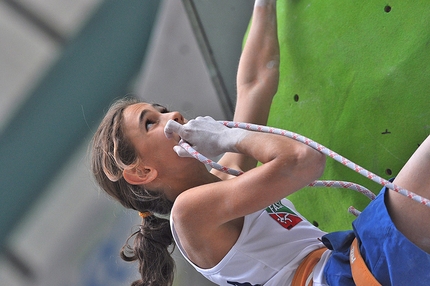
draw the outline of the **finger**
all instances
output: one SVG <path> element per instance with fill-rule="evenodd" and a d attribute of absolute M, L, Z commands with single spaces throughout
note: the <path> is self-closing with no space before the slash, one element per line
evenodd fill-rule
<path fill-rule="evenodd" d="M 193 157 L 192 155 L 188 153 L 185 149 L 180 146 L 177 145 L 173 147 L 173 149 L 177 154 L 180 157 Z"/>
<path fill-rule="evenodd" d="M 200 116 L 198 117 L 194 120 L 203 121 L 216 121 L 210 116 L 203 116 L 205 117 Z"/>
<path fill-rule="evenodd" d="M 179 123 L 173 120 L 169 120 L 166 125 L 164 129 L 165 136 L 169 139 L 173 138 L 173 133 L 177 133 L 177 134 L 181 135 L 181 133 L 183 126 Z"/>

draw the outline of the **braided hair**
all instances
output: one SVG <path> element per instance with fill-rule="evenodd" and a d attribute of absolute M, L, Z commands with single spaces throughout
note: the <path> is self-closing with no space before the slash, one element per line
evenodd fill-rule
<path fill-rule="evenodd" d="M 92 140 L 92 153 L 91 166 L 94 177 L 101 188 L 109 195 L 121 203 L 124 207 L 141 212 L 150 211 L 153 215 L 144 218 L 138 230 L 133 233 L 127 240 L 120 253 L 121 258 L 126 261 L 138 261 L 141 280 L 133 282 L 132 286 L 168 286 L 173 284 L 174 261 L 171 254 L 174 242 L 170 228 L 169 220 L 153 214 L 166 215 L 169 214 L 173 205 L 162 192 L 157 192 L 146 189 L 142 186 L 129 184 L 122 176 L 124 169 L 137 166 L 139 162 L 139 158 L 135 149 L 125 134 L 123 124 L 123 112 L 129 106 L 141 102 L 138 98 L 128 97 L 117 101 L 109 109 L 98 128 Z"/>

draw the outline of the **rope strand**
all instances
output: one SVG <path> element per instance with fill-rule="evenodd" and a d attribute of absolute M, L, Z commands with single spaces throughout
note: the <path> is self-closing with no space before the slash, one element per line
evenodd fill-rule
<path fill-rule="evenodd" d="M 271 127 L 247 123 L 224 121 L 218 121 L 221 123 L 230 128 L 240 128 L 253 131 L 282 135 L 298 141 L 307 145 L 322 153 L 367 178 L 379 184 L 403 195 L 419 203 L 430 207 L 430 200 L 429 200 L 414 193 L 398 186 L 365 169 L 344 157 L 320 144 L 308 138 L 296 133 L 289 131 Z M 376 197 L 371 191 L 364 187 L 354 183 L 341 181 L 316 181 L 308 185 L 311 187 L 323 187 L 346 188 L 359 192 L 365 195 L 372 200 Z M 223 166 L 207 158 L 199 153 L 186 142 L 181 142 L 180 144 L 188 153 L 201 162 L 215 169 L 228 174 L 236 176 L 243 174 L 243 172 Z M 356 216 L 358 216 L 360 212 L 351 206 L 348 211 Z"/>

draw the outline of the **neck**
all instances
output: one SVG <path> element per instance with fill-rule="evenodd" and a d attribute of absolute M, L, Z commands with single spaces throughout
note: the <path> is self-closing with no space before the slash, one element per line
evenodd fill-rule
<path fill-rule="evenodd" d="M 176 172 L 172 174 L 171 172 L 169 176 L 159 177 L 157 181 L 160 183 L 157 189 L 163 189 L 168 199 L 173 202 L 175 201 L 176 197 L 180 195 L 181 193 L 193 188 L 203 185 L 217 182 L 222 180 L 220 178 L 214 175 L 207 170 L 204 164 L 200 164 L 197 168 L 186 168 L 186 171 L 182 172 Z"/>

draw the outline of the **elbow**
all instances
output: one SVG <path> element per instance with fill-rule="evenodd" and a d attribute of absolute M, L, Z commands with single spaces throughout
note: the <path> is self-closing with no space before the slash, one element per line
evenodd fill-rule
<path fill-rule="evenodd" d="M 272 97 L 277 93 L 279 84 L 279 68 L 277 64 L 271 63 L 275 61 L 271 61 L 268 65 L 274 65 L 274 67 L 270 67 L 272 68 L 266 70 L 263 74 L 259 76 L 260 90 L 264 90 L 266 93 L 271 95 Z"/>
<path fill-rule="evenodd" d="M 298 168 L 302 174 L 308 174 L 304 176 L 309 183 L 314 181 L 321 177 L 324 172 L 326 161 L 326 156 L 320 152 L 308 146 L 303 144 L 300 149 L 296 156 L 295 160 Z"/>
<path fill-rule="evenodd" d="M 323 174 L 325 169 L 326 161 L 326 156 L 322 153 L 318 151 L 314 150 L 318 153 L 316 157 L 317 157 L 316 160 L 315 164 L 316 170 L 316 179 L 320 178 Z"/>

